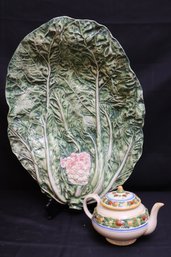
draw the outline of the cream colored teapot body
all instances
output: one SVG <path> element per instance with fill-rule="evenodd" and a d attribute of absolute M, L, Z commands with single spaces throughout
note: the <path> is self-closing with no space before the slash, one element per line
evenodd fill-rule
<path fill-rule="evenodd" d="M 92 224 L 96 231 L 105 237 L 107 241 L 113 244 L 118 245 L 128 245 L 134 243 L 138 237 L 152 233 L 155 229 L 157 224 L 157 216 L 159 209 L 165 204 L 161 203 L 157 203 L 153 205 L 150 216 L 147 209 L 141 202 L 140 198 L 133 193 L 132 192 L 124 191 L 122 186 L 119 186 L 117 190 L 107 193 L 104 197 L 100 198 L 97 194 L 91 194 L 86 196 L 84 200 L 83 207 L 86 214 L 92 221 Z M 97 207 L 95 208 L 93 214 L 90 213 L 87 207 L 87 203 L 89 199 L 94 199 L 97 203 Z"/>

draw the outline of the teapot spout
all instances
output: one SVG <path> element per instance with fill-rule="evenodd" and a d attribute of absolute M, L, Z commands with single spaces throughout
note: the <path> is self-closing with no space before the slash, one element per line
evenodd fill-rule
<path fill-rule="evenodd" d="M 155 229 L 157 225 L 157 217 L 159 209 L 163 206 L 165 205 L 162 203 L 155 203 L 153 207 L 152 208 L 148 223 L 148 225 L 147 229 L 144 234 L 145 235 L 151 234 Z"/>

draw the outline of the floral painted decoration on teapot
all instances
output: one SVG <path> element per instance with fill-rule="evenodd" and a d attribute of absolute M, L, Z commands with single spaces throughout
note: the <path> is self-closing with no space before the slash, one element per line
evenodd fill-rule
<path fill-rule="evenodd" d="M 104 217 L 98 213 L 96 207 L 93 216 L 93 221 L 94 221 L 103 226 L 106 226 L 111 228 L 126 229 L 142 226 L 146 224 L 149 218 L 149 214 L 147 209 L 145 209 L 145 212 L 140 215 L 139 216 L 126 219 L 116 219 L 109 217 Z"/>
<path fill-rule="evenodd" d="M 109 209 L 118 210 L 122 210 L 133 209 L 139 206 L 141 202 L 140 198 L 133 193 L 132 192 L 124 191 L 123 187 L 121 186 L 119 186 L 117 190 L 118 191 L 113 191 L 108 193 L 102 198 L 101 203 L 103 206 Z"/>

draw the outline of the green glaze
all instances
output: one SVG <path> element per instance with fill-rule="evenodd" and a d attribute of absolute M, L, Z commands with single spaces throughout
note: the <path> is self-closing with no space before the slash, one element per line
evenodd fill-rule
<path fill-rule="evenodd" d="M 67 204 L 72 208 L 81 208 L 83 199 L 88 193 L 96 193 L 103 195 L 110 190 L 124 183 L 131 173 L 142 152 L 143 136 L 142 130 L 144 115 L 144 106 L 141 86 L 130 66 L 128 58 L 118 41 L 114 38 L 106 27 L 90 20 L 82 20 L 65 17 L 59 17 L 51 20 L 38 28 L 25 37 L 19 45 L 10 62 L 8 70 L 6 88 L 6 96 L 9 107 L 8 120 L 8 133 L 12 149 L 19 160 L 24 167 L 40 185 L 41 189 L 60 203 Z"/>

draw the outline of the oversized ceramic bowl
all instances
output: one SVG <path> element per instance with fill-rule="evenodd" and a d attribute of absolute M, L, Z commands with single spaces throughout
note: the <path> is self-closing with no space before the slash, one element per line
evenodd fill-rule
<path fill-rule="evenodd" d="M 33 31 L 22 40 L 11 59 L 8 70 L 6 88 L 6 96 L 9 107 L 8 120 L 8 133 L 12 149 L 23 166 L 39 184 L 42 191 L 62 204 L 68 204 L 72 208 L 81 208 L 84 197 L 90 193 L 97 193 L 101 195 L 114 188 L 119 184 L 123 184 L 130 175 L 142 152 L 143 137 L 142 130 L 144 114 L 144 106 L 141 86 L 130 66 L 128 58 L 121 46 L 106 27 L 90 20 L 75 19 L 68 17 L 59 17 L 51 20 Z"/>

